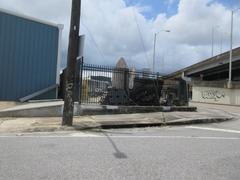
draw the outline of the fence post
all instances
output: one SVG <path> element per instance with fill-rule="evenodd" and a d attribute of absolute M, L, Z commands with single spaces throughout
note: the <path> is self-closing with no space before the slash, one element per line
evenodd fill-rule
<path fill-rule="evenodd" d="M 81 60 L 79 59 L 77 59 L 75 73 L 75 82 L 73 83 L 75 83 L 74 87 L 75 85 L 74 94 L 74 102 L 77 102 L 79 98 L 80 84 L 80 68 Z"/>
<path fill-rule="evenodd" d="M 79 84 L 80 88 L 79 89 L 79 106 L 82 102 L 82 82 L 83 76 L 82 78 L 83 74 L 84 59 L 82 56 L 80 63 L 80 75 L 79 82 L 80 80 Z"/>
<path fill-rule="evenodd" d="M 129 95 L 129 70 L 130 69 L 126 68 L 124 70 L 124 90 L 126 93 L 128 97 Z"/>
<path fill-rule="evenodd" d="M 189 98 L 188 100 L 187 84 L 186 81 L 182 79 L 180 79 L 179 82 L 179 92 L 178 97 L 179 95 L 180 104 L 181 106 L 185 106 L 188 105 Z"/>

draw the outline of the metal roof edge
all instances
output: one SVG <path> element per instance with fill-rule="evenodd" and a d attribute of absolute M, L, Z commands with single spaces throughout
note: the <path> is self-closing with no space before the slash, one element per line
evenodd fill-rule
<path fill-rule="evenodd" d="M 17 12 L 13 12 L 13 11 L 1 8 L 0 7 L 0 12 L 15 16 L 25 19 L 39 23 L 51 26 L 56 27 L 59 29 L 63 29 L 64 25 L 62 24 L 57 24 L 43 20 L 33 17 Z"/>

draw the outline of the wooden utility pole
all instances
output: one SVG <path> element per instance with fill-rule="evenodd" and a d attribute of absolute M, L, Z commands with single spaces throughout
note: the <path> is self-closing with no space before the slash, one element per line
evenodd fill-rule
<path fill-rule="evenodd" d="M 64 103 L 64 108 L 63 112 L 62 125 L 67 126 L 72 126 L 73 122 L 74 108 L 74 88 L 75 74 L 76 60 L 78 55 L 79 35 L 80 24 L 81 4 L 81 0 L 72 0 L 72 4 L 71 21 L 69 39 L 68 54 L 66 80 Z"/>

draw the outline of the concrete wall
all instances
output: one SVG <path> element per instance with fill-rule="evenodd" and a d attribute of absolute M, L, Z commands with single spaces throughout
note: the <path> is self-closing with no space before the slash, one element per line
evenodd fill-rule
<path fill-rule="evenodd" d="M 240 89 L 232 89 L 213 87 L 207 87 L 193 86 L 192 93 L 193 93 L 192 100 L 192 101 L 199 102 L 212 103 L 221 104 L 236 105 L 240 105 Z"/>

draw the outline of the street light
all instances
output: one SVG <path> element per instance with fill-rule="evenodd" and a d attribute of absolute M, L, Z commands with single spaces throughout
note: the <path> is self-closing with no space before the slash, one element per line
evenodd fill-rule
<path fill-rule="evenodd" d="M 236 9 L 231 11 L 231 25 L 230 40 L 230 51 L 229 66 L 229 77 L 228 84 L 228 88 L 231 88 L 232 86 L 232 56 L 233 40 L 233 22 L 234 12 L 235 12 L 240 9 L 240 8 L 238 8 Z"/>
<path fill-rule="evenodd" d="M 157 35 L 161 32 L 168 32 L 168 33 L 172 31 L 169 30 L 162 30 L 154 34 L 154 43 L 153 56 L 152 71 L 153 73 L 155 70 L 155 65 L 156 51 L 156 45 Z"/>

